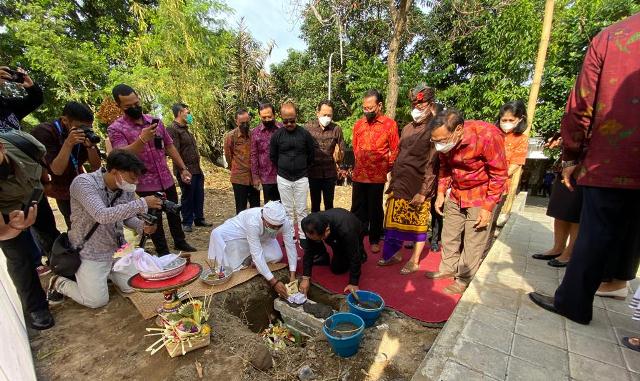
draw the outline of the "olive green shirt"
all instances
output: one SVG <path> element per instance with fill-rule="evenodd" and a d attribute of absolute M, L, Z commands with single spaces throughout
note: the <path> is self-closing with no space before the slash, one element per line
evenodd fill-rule
<path fill-rule="evenodd" d="M 0 179 L 0 212 L 3 214 L 8 214 L 12 211 L 17 210 L 21 210 L 26 203 L 28 203 L 32 193 L 35 188 L 42 189 L 41 179 L 42 171 L 41 165 L 33 160 L 26 154 L 12 144 L 3 137 L 4 134 L 0 134 L 0 141 L 4 148 L 5 158 L 8 158 L 13 170 L 6 179 Z M 29 134 L 21 131 L 11 131 L 6 134 L 19 134 L 38 147 L 41 152 L 45 153 L 45 147 Z"/>

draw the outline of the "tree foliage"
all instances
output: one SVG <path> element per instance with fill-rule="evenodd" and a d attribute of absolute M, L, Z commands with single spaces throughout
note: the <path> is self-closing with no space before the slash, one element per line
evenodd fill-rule
<path fill-rule="evenodd" d="M 398 101 L 388 103 L 400 126 L 410 120 L 409 89 L 420 81 L 436 88 L 438 100 L 448 106 L 460 108 L 467 117 L 493 121 L 501 104 L 512 99 L 527 99 L 542 25 L 543 2 L 531 0 L 440 0 L 436 1 L 364 0 L 296 0 L 293 17 L 302 17 L 301 36 L 308 47 L 303 51 L 289 51 L 286 59 L 268 69 L 264 66 L 273 45 L 261 46 L 242 24 L 230 26 L 224 22 L 233 10 L 221 0 L 30 0 L 5 0 L 0 3 L 0 64 L 26 67 L 45 90 L 45 106 L 39 109 L 32 123 L 57 117 L 64 103 L 70 100 L 84 101 L 96 111 L 109 109 L 110 90 L 117 83 L 126 82 L 138 90 L 149 112 L 171 121 L 170 106 L 177 101 L 189 104 L 195 117 L 194 131 L 199 138 L 202 153 L 215 160 L 222 154 L 222 134 L 232 126 L 236 107 L 255 108 L 259 101 L 283 102 L 288 99 L 298 104 L 301 122 L 315 117 L 316 104 L 327 97 L 329 57 L 333 52 L 331 94 L 335 104 L 334 119 L 342 126 L 348 141 L 354 121 L 361 116 L 362 93 L 373 87 L 388 94 L 390 79 L 390 53 L 394 35 L 394 19 L 402 4 L 408 4 L 406 22 L 396 46 Z M 569 91 L 574 82 L 590 40 L 603 28 L 640 10 L 640 0 L 557 0 L 552 33 L 534 124 L 535 133 L 546 136 L 557 130 Z"/>

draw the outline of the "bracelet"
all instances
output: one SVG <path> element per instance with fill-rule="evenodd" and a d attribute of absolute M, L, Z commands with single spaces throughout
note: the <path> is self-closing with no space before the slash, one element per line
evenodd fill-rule
<path fill-rule="evenodd" d="M 140 135 L 138 138 L 143 144 L 147 144 L 149 142 L 145 142 Z"/>

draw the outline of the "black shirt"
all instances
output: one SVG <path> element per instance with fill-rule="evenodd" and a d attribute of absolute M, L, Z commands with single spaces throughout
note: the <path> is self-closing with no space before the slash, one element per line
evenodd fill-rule
<path fill-rule="evenodd" d="M 316 144 L 311 134 L 304 128 L 297 126 L 296 129 L 290 132 L 285 128 L 281 128 L 272 135 L 270 142 L 270 159 L 277 168 L 277 174 L 284 179 L 291 181 L 295 181 L 308 176 L 308 169 L 313 162 L 314 158 Z"/>
<path fill-rule="evenodd" d="M 15 98 L 0 98 L 0 132 L 7 132 L 11 130 L 21 130 L 20 121 L 29 114 L 34 111 L 43 103 L 44 99 L 43 93 L 40 87 L 36 83 L 32 87 L 24 89 L 27 94 L 25 97 Z"/>
<path fill-rule="evenodd" d="M 341 208 L 334 208 L 327 211 L 318 212 L 321 216 L 327 220 L 331 232 L 325 241 L 332 249 L 333 255 L 332 261 L 348 261 L 349 275 L 349 284 L 358 285 L 362 264 L 366 258 L 363 243 L 362 224 L 358 218 L 353 213 Z M 311 277 L 313 259 L 316 255 L 321 254 L 326 250 L 322 242 L 315 242 L 307 239 L 303 260 L 303 275 Z"/>

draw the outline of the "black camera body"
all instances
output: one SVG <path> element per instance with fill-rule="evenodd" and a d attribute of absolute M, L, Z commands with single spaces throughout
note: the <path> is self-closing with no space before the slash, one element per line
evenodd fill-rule
<path fill-rule="evenodd" d="M 156 191 L 155 196 L 161 199 L 162 203 L 161 210 L 167 213 L 176 214 L 180 212 L 181 208 L 181 204 L 172 202 L 172 201 L 166 199 L 166 195 L 162 192 L 157 192 Z"/>
<path fill-rule="evenodd" d="M 157 223 L 158 217 L 155 215 L 148 213 L 141 213 L 137 214 L 137 218 L 138 218 L 148 225 L 154 225 Z"/>
<path fill-rule="evenodd" d="M 93 145 L 100 143 L 101 139 L 93 130 L 91 127 L 85 125 L 80 127 L 80 129 L 84 132 L 85 136 L 86 139 L 90 141 Z"/>

